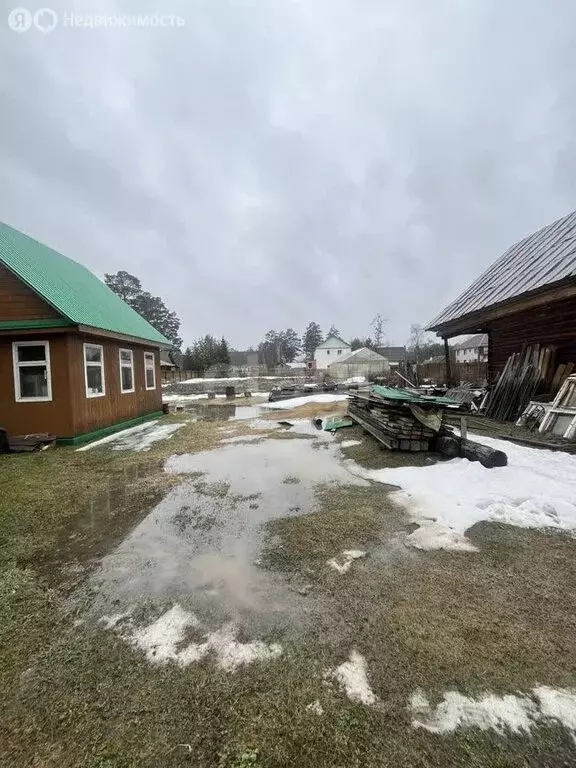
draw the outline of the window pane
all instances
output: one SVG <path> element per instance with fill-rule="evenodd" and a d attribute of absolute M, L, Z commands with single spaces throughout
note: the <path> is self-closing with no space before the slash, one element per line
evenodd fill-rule
<path fill-rule="evenodd" d="M 20 390 L 20 397 L 25 398 L 48 397 L 47 372 L 46 366 L 40 365 L 38 366 L 24 366 L 19 368 Z"/>
<path fill-rule="evenodd" d="M 46 350 L 44 344 L 39 345 L 23 346 L 18 346 L 18 362 L 37 361 L 42 361 L 46 359 Z"/>
<path fill-rule="evenodd" d="M 563 415 L 561 414 L 556 416 L 551 425 L 551 430 L 553 434 L 559 436 L 563 436 L 570 426 L 575 416 L 567 415 Z"/>
<path fill-rule="evenodd" d="M 120 358 L 122 363 L 131 364 L 132 362 L 132 356 L 130 351 L 128 350 L 120 350 Z"/>
<path fill-rule="evenodd" d="M 102 349 L 97 346 L 85 346 L 85 360 L 88 362 L 101 362 Z"/>
<path fill-rule="evenodd" d="M 147 366 L 146 371 L 146 384 L 147 388 L 154 388 L 155 384 L 154 377 L 154 369 L 152 368 L 148 368 Z"/>
<path fill-rule="evenodd" d="M 149 353 L 145 353 L 145 364 L 146 368 L 154 368 L 154 358 L 153 354 Z"/>
<path fill-rule="evenodd" d="M 569 385 L 566 392 L 561 401 L 559 407 L 567 408 L 576 407 L 576 383 Z"/>
<path fill-rule="evenodd" d="M 132 367 L 121 366 L 121 386 L 124 391 L 133 389 L 133 384 Z"/>
<path fill-rule="evenodd" d="M 102 370 L 100 366 L 94 366 L 88 365 L 86 369 L 87 384 L 88 394 L 98 394 L 103 392 Z"/>

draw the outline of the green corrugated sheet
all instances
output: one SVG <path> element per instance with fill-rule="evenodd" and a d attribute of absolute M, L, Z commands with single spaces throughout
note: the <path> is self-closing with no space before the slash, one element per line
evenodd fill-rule
<path fill-rule="evenodd" d="M 456 405 L 460 407 L 461 403 L 451 398 L 440 396 L 433 396 L 423 395 L 419 393 L 399 388 L 397 389 L 379 385 L 373 385 L 371 389 L 376 394 L 388 400 L 395 400 L 417 404 L 422 403 L 432 403 L 440 405 Z"/>
<path fill-rule="evenodd" d="M 0 261 L 73 324 L 88 326 L 161 344 L 169 344 L 168 340 L 85 267 L 1 222 L 0 223 Z"/>

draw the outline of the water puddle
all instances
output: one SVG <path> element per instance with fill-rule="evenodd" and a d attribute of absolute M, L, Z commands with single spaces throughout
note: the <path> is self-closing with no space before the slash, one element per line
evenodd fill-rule
<path fill-rule="evenodd" d="M 295 615 L 303 616 L 303 603 L 310 605 L 309 599 L 294 594 L 280 575 L 264 570 L 259 563 L 267 522 L 285 516 L 307 514 L 315 508 L 314 489 L 319 484 L 368 485 L 367 481 L 351 474 L 341 462 L 338 444 L 326 433 L 318 432 L 310 422 L 297 422 L 294 429 L 315 435 L 316 439 L 266 439 L 259 442 L 228 444 L 216 450 L 170 457 L 165 464 L 166 473 L 182 475 L 182 480 L 122 542 L 114 551 L 104 557 L 88 583 L 95 619 L 112 614 L 139 613 L 144 617 L 158 606 L 179 605 L 198 616 L 205 626 L 215 628 L 231 620 L 250 635 L 267 630 L 289 619 L 293 627 Z"/>

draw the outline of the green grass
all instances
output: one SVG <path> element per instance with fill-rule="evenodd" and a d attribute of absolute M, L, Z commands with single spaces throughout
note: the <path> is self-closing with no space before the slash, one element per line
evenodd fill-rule
<path fill-rule="evenodd" d="M 280 639 L 285 651 L 278 660 L 225 673 L 208 659 L 183 669 L 173 665 L 155 666 L 112 632 L 86 624 L 75 625 L 67 603 L 68 592 L 85 578 L 85 570 L 69 571 L 70 563 L 88 565 L 127 533 L 179 479 L 161 472 L 162 461 L 172 453 L 213 449 L 222 437 L 219 421 L 191 423 L 144 455 L 101 449 L 80 453 L 65 447 L 30 455 L 0 457 L 2 476 L 0 503 L 0 689 L 3 693 L 0 727 L 0 765 L 10 768 L 179 768 L 183 766 L 227 768 L 365 768 L 528 767 L 557 768 L 574 764 L 572 741 L 559 727 L 538 728 L 530 738 L 467 729 L 446 737 L 411 729 L 407 700 L 416 687 L 422 687 L 435 701 L 451 688 L 466 693 L 526 691 L 538 684 L 566 687 L 576 686 L 576 540 L 564 535 L 480 523 L 469 532 L 480 553 L 419 552 L 404 547 L 407 520 L 381 486 L 318 487 L 316 510 L 309 515 L 270 522 L 262 565 L 289 585 L 309 584 L 310 591 L 296 597 L 308 618 L 297 633 Z M 325 685 L 324 671 L 344 661 L 353 647 L 367 658 L 371 685 L 382 702 L 374 709 L 350 702 L 335 685 Z M 344 452 L 367 466 L 384 466 L 400 460 L 366 440 Z M 329 568 L 325 561 L 352 547 L 369 553 L 342 576 Z M 199 477 L 198 486 L 221 499 L 235 501 L 225 485 L 204 485 Z M 189 510 L 183 510 L 182 525 L 206 525 Z M 320 717 L 305 708 L 318 699 L 325 712 Z M 244 423 L 233 422 L 234 434 L 254 433 Z M 358 438 L 358 430 L 346 429 L 339 439 Z M 276 439 L 301 439 L 287 433 L 269 433 Z M 180 422 L 181 413 L 167 418 Z"/>

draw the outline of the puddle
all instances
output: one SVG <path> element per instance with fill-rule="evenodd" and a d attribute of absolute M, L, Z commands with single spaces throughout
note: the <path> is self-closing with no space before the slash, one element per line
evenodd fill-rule
<path fill-rule="evenodd" d="M 289 440 L 267 439 L 257 443 L 229 444 L 216 450 L 170 457 L 165 464 L 166 473 L 182 474 L 182 483 L 172 490 L 114 551 L 104 557 L 89 581 L 89 589 L 93 602 L 94 618 L 127 612 L 132 613 L 178 604 L 197 615 L 206 627 L 215 628 L 230 620 L 241 626 L 248 635 L 265 631 L 289 620 L 293 628 L 296 613 L 301 619 L 310 609 L 313 598 L 295 594 L 281 576 L 261 568 L 258 563 L 264 540 L 264 524 L 277 518 L 308 513 L 314 509 L 314 487 L 320 483 L 368 486 L 368 481 L 351 474 L 341 461 L 338 444 L 327 433 L 317 432 L 309 422 L 319 440 Z M 297 423 L 296 429 L 309 430 L 303 423 Z M 286 478 L 298 478 L 298 482 L 285 482 Z M 319 443 L 326 449 L 316 450 Z"/>

